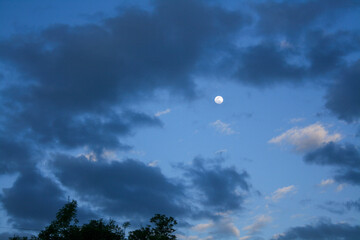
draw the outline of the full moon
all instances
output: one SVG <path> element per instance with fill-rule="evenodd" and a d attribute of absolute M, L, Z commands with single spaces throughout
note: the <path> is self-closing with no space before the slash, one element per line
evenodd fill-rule
<path fill-rule="evenodd" d="M 214 100 L 216 102 L 214 103 L 221 104 L 223 101 L 223 97 L 221 96 L 216 96 Z"/>

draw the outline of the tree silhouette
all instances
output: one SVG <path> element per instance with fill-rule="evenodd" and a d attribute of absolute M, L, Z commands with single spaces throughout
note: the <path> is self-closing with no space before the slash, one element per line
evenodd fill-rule
<path fill-rule="evenodd" d="M 8 239 L 11 240 L 175 240 L 177 236 L 173 235 L 175 231 L 174 227 L 177 223 L 175 219 L 171 217 L 167 217 L 164 215 L 157 214 L 149 220 L 152 225 L 150 225 L 130 232 L 127 239 L 125 235 L 125 229 L 130 226 L 130 222 L 125 222 L 122 227 L 118 226 L 114 220 L 110 220 L 107 222 L 102 219 L 96 220 L 92 220 L 88 223 L 81 226 L 78 225 L 79 221 L 76 217 L 77 209 L 77 202 L 73 200 L 60 209 L 56 215 L 56 219 L 36 236 L 30 237 L 32 238 L 15 236 Z"/>
<path fill-rule="evenodd" d="M 55 220 L 48 226 L 44 230 L 40 232 L 37 239 L 40 240 L 57 240 L 76 239 L 80 239 L 80 230 L 77 225 L 78 221 L 76 218 L 76 214 L 77 202 L 74 200 L 64 205 L 63 209 L 60 209 L 56 216 L 56 220 Z"/>
<path fill-rule="evenodd" d="M 176 236 L 172 234 L 175 232 L 175 229 L 173 228 L 177 223 L 175 219 L 171 217 L 167 217 L 164 215 L 157 214 L 149 221 L 154 224 L 155 224 L 154 228 L 149 225 L 140 229 L 130 232 L 129 235 L 128 240 L 172 240 L 176 239 Z"/>

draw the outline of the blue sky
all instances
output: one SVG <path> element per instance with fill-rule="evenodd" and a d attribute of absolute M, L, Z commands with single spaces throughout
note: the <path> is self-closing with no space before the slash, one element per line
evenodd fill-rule
<path fill-rule="evenodd" d="M 114 218 L 120 222 L 130 220 L 135 229 L 156 213 L 163 213 L 178 218 L 177 239 L 191 240 L 220 239 L 355 239 L 360 233 L 360 151 L 359 147 L 360 89 L 360 26 L 357 20 L 360 7 L 359 1 L 168 1 L 44 1 L 17 1 L 1 0 L 0 5 L 0 112 L 0 240 L 15 234 L 34 234 L 48 223 L 70 196 L 79 202 L 79 218 L 81 222 L 93 218 Z M 224 99 L 223 104 L 216 104 L 213 99 L 220 94 Z"/>

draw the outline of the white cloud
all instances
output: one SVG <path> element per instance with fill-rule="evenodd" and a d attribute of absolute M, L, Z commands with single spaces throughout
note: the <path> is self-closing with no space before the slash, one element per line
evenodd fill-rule
<path fill-rule="evenodd" d="M 322 180 L 320 184 L 318 184 L 318 186 L 323 187 L 330 185 L 332 185 L 335 181 L 332 179 L 324 179 L 326 180 Z"/>
<path fill-rule="evenodd" d="M 305 120 L 305 118 L 292 118 L 290 121 L 290 123 L 296 123 L 301 122 Z"/>
<path fill-rule="evenodd" d="M 230 128 L 230 124 L 225 123 L 220 120 L 216 120 L 216 121 L 209 124 L 214 127 L 215 127 L 217 131 L 223 134 L 229 135 L 234 134 L 235 134 L 235 131 L 234 130 Z"/>
<path fill-rule="evenodd" d="M 103 157 L 105 159 L 111 160 L 116 159 L 117 155 L 116 152 L 108 150 L 104 150 L 101 155 L 101 157 Z"/>
<path fill-rule="evenodd" d="M 203 238 L 201 238 L 197 236 L 187 236 L 179 234 L 176 235 L 177 239 L 186 240 L 212 240 L 214 239 L 212 235 L 211 237 L 211 235 Z"/>
<path fill-rule="evenodd" d="M 280 135 L 269 140 L 269 143 L 278 144 L 286 143 L 294 146 L 296 151 L 300 152 L 304 152 L 308 151 L 313 150 L 322 146 L 327 143 L 339 141 L 341 139 L 341 135 L 337 133 L 330 135 L 326 129 L 319 123 L 316 123 L 303 128 L 294 127 L 288 130 L 284 133 Z"/>
<path fill-rule="evenodd" d="M 192 226 L 192 230 L 199 231 L 204 231 L 214 226 L 214 224 L 215 223 L 212 222 L 208 223 L 198 224 L 193 227 Z"/>
<path fill-rule="evenodd" d="M 90 161 L 95 162 L 98 160 L 96 154 L 94 152 L 91 152 L 87 153 L 80 154 L 76 155 L 79 157 L 82 156 L 86 158 L 86 159 Z"/>
<path fill-rule="evenodd" d="M 179 234 L 176 235 L 177 239 L 186 240 L 208 240 L 213 239 L 212 236 L 211 236 L 204 238 L 200 238 L 197 236 L 187 236 Z"/>
<path fill-rule="evenodd" d="M 226 214 L 220 214 L 221 218 L 215 222 L 213 221 L 207 223 L 203 223 L 195 225 L 192 229 L 193 231 L 202 232 L 206 232 L 210 234 L 210 236 L 234 236 L 238 238 L 239 240 L 240 236 L 240 231 L 236 226 L 230 217 Z"/>
<path fill-rule="evenodd" d="M 234 235 L 238 237 L 240 237 L 240 231 L 235 225 L 233 222 L 228 222 L 223 225 L 224 230 L 228 230 L 230 232 Z"/>
<path fill-rule="evenodd" d="M 306 215 L 302 214 L 295 214 L 290 217 L 293 219 L 295 219 L 302 218 Z"/>
<path fill-rule="evenodd" d="M 273 239 L 279 239 L 281 237 L 285 236 L 285 233 L 278 233 L 280 234 L 275 234 L 273 235 Z"/>
<path fill-rule="evenodd" d="M 343 190 L 345 186 L 345 184 L 339 184 L 336 189 L 337 192 L 339 192 Z"/>
<path fill-rule="evenodd" d="M 292 43 L 291 45 L 287 40 L 282 40 L 280 43 L 280 47 L 283 48 L 291 48 L 292 47 Z"/>
<path fill-rule="evenodd" d="M 253 236 L 243 236 L 245 237 L 241 237 L 238 239 L 243 240 L 247 240 L 251 238 Z"/>
<path fill-rule="evenodd" d="M 149 163 L 148 162 L 148 166 L 152 167 L 156 167 L 157 166 L 159 161 L 157 160 L 154 161 Z"/>
<path fill-rule="evenodd" d="M 169 109 L 163 110 L 165 111 L 160 111 L 154 114 L 156 117 L 160 117 L 159 116 L 167 114 L 171 112 L 171 109 L 167 108 Z"/>
<path fill-rule="evenodd" d="M 291 185 L 289 186 L 277 189 L 276 191 L 272 193 L 271 197 L 266 197 L 266 199 L 270 199 L 275 202 L 284 197 L 289 193 L 295 191 L 295 186 L 293 185 Z"/>
<path fill-rule="evenodd" d="M 216 151 L 215 154 L 220 154 L 218 155 L 224 154 L 229 150 L 226 149 L 223 149 Z"/>
<path fill-rule="evenodd" d="M 263 228 L 269 223 L 273 220 L 272 219 L 270 216 L 263 215 L 259 216 L 258 216 L 253 224 L 246 226 L 242 229 L 247 231 L 251 234 L 257 233 L 258 232 Z"/>

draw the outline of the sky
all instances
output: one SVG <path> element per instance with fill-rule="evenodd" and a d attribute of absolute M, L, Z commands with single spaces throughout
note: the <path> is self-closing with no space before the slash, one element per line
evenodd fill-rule
<path fill-rule="evenodd" d="M 54 219 L 57 211 L 71 198 L 79 203 L 78 216 L 80 223 L 99 218 L 131 222 L 130 230 L 143 225 L 157 212 L 177 219 L 177 239 L 184 240 L 236 239 L 241 240 L 341 239 L 356 240 L 360 234 L 360 22 L 360 2 L 356 0 L 247 1 L 219 0 L 84 1 L 0 0 L 0 239 L 6 239 L 14 234 L 27 235 L 35 234 Z M 216 95 L 224 98 L 222 105 L 214 102 Z"/>

